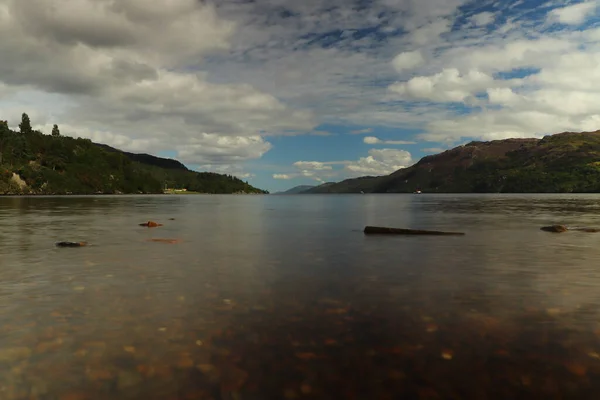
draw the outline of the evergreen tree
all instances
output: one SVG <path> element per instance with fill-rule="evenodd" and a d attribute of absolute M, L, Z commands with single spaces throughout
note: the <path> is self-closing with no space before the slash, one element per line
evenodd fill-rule
<path fill-rule="evenodd" d="M 20 124 L 19 123 L 20 132 L 23 134 L 28 134 L 32 133 L 32 129 L 30 120 L 29 116 L 25 113 L 23 113 L 22 116 L 22 120 Z"/>
<path fill-rule="evenodd" d="M 56 137 L 60 136 L 60 132 L 58 127 L 55 123 L 52 130 L 52 136 Z"/>

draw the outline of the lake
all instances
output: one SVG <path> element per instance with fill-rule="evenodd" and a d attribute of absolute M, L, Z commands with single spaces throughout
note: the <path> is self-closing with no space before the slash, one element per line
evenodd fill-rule
<path fill-rule="evenodd" d="M 600 195 L 421 195 L 289 195 L 249 196 L 187 195 L 64 197 L 0 197 L 0 398 L 54 400 L 123 399 L 191 400 L 288 399 L 595 399 L 600 389 L 600 234 L 571 231 L 559 234 L 539 230 L 545 225 L 600 227 Z M 365 225 L 466 232 L 466 236 L 365 236 L 362 231 Z M 88 247 L 57 248 L 57 241 L 88 241 Z M 156 229 L 138 226 L 149 219 L 164 224 Z"/>

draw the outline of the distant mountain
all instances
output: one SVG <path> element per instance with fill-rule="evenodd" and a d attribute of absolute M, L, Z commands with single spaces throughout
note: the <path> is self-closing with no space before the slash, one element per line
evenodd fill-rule
<path fill-rule="evenodd" d="M 184 189 L 188 192 L 211 193 L 252 193 L 260 194 L 269 192 L 258 189 L 235 177 L 216 173 L 191 171 L 178 161 L 149 155 L 125 152 L 103 144 L 94 143 L 86 139 L 61 136 L 56 125 L 52 135 L 46 135 L 32 129 L 27 115 L 23 113 L 23 120 L 18 131 L 10 130 L 6 121 L 0 121 L 0 194 L 100 194 L 123 193 L 163 193 L 164 189 Z"/>
<path fill-rule="evenodd" d="M 300 185 L 295 187 L 294 187 L 285 191 L 277 192 L 273 194 L 298 194 L 306 192 L 306 191 L 315 187 L 314 185 Z"/>
<path fill-rule="evenodd" d="M 359 193 L 364 190 L 365 187 L 369 185 L 371 181 L 377 178 L 372 176 L 363 177 L 345 180 L 341 182 L 337 183 L 333 182 L 328 182 L 312 188 L 302 193 L 311 194 L 336 193 Z"/>
<path fill-rule="evenodd" d="M 362 190 L 366 193 L 410 193 L 420 190 L 424 193 L 467 193 L 472 192 L 511 193 L 600 192 L 600 131 L 594 132 L 567 132 L 546 136 L 542 139 L 510 139 L 485 142 L 474 141 L 439 154 L 424 157 L 413 166 L 401 169 L 387 176 L 348 179 L 338 183 L 321 185 L 307 191 L 307 193 L 358 193 Z"/>

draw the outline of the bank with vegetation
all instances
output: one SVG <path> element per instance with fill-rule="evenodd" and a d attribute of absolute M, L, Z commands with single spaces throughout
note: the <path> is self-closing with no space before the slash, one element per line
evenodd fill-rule
<path fill-rule="evenodd" d="M 307 190 L 302 193 L 399 193 L 412 193 L 419 191 L 426 193 L 600 193 L 600 131 L 595 132 L 567 132 L 546 136 L 541 139 L 510 139 L 485 142 L 475 141 L 438 154 L 424 157 L 414 165 L 397 171 L 387 176 L 367 177 L 346 180 L 336 183 L 327 183 Z"/>
<path fill-rule="evenodd" d="M 23 114 L 18 131 L 9 129 L 7 121 L 0 121 L 0 194 L 33 194 L 54 195 L 77 194 L 152 194 L 164 193 L 166 189 L 200 193 L 221 194 L 245 193 L 250 194 L 264 194 L 268 192 L 254 187 L 234 176 L 207 172 L 198 172 L 190 170 L 177 160 L 163 158 L 145 154 L 130 153 L 101 144 L 95 143 L 88 139 L 70 137 L 61 135 L 57 124 L 49 135 L 32 129 L 30 120 L 27 114 Z"/>

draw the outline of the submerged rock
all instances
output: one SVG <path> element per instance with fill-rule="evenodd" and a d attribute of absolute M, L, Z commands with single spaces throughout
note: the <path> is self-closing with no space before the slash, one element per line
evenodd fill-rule
<path fill-rule="evenodd" d="M 158 227 L 163 225 L 153 221 L 147 221 L 149 222 L 142 223 L 138 225 L 147 227 L 151 228 L 152 227 Z"/>
<path fill-rule="evenodd" d="M 552 225 L 550 226 L 545 226 L 539 229 L 549 232 L 560 233 L 565 232 L 569 230 L 566 226 L 562 225 Z"/>
<path fill-rule="evenodd" d="M 152 239 L 147 239 L 147 241 L 154 242 L 164 243 L 173 244 L 180 243 L 181 241 L 181 239 L 177 239 L 159 238 L 150 238 Z"/>
<path fill-rule="evenodd" d="M 57 242 L 56 245 L 58 247 L 82 247 L 87 246 L 87 242 L 81 241 L 83 242 L 72 242 L 65 241 L 61 242 Z"/>
<path fill-rule="evenodd" d="M 540 228 L 541 230 L 549 232 L 558 233 L 562 233 L 570 230 L 571 231 L 578 231 L 592 233 L 600 232 L 600 229 L 594 228 L 579 227 L 571 228 L 566 227 L 568 226 L 560 225 L 552 225 L 550 226 L 545 226 Z"/>
<path fill-rule="evenodd" d="M 465 233 L 459 232 L 447 232 L 439 231 L 421 230 L 407 229 L 393 228 L 383 227 L 367 226 L 363 229 L 365 234 L 392 234 L 415 235 L 465 235 Z"/>
<path fill-rule="evenodd" d="M 582 227 L 584 228 L 570 228 L 569 230 L 581 231 L 584 232 L 593 233 L 600 232 L 600 229 L 594 228 L 588 228 Z"/>

